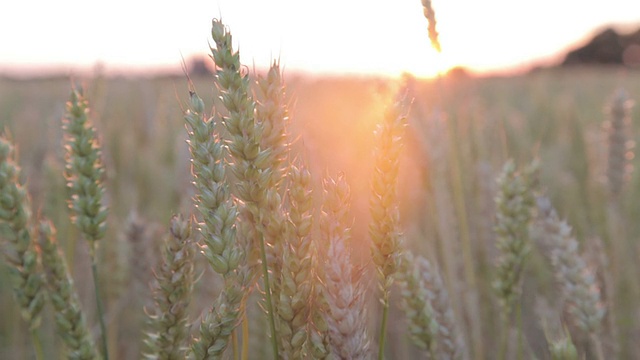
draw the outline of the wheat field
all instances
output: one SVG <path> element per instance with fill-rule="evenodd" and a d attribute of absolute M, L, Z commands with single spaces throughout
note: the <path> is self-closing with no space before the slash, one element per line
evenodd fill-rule
<path fill-rule="evenodd" d="M 367 77 L 312 77 L 282 72 L 277 62 L 271 69 L 250 72 L 231 45 L 229 29 L 215 19 L 212 28 L 212 74 L 200 76 L 110 77 L 98 72 L 82 76 L 23 79 L 0 78 L 0 206 L 2 262 L 0 268 L 0 359 L 157 359 L 270 359 L 275 358 L 384 359 L 638 359 L 640 333 L 639 228 L 639 177 L 633 169 L 638 117 L 632 102 L 640 96 L 640 74 L 625 68 L 546 69 L 512 77 L 441 76 L 435 79 Z"/>

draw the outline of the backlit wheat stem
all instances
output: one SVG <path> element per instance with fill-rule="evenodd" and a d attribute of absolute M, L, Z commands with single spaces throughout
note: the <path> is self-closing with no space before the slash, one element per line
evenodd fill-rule
<path fill-rule="evenodd" d="M 47 283 L 49 290 L 49 297 L 56 311 L 55 318 L 58 333 L 64 341 L 69 351 L 67 355 L 69 359 L 84 360 L 91 360 L 100 358 L 82 312 L 74 284 L 69 272 L 64 256 L 58 248 L 53 225 L 47 221 L 41 221 L 39 225 L 39 240 L 42 251 L 43 266 L 47 275 Z"/>
<path fill-rule="evenodd" d="M 251 247 L 257 255 L 250 254 L 250 263 L 261 262 L 267 313 L 269 318 L 272 342 L 273 353 L 276 358 L 279 354 L 276 333 L 275 318 L 267 259 L 265 240 L 264 219 L 268 218 L 267 207 L 267 191 L 273 170 L 270 166 L 271 149 L 261 149 L 262 123 L 255 121 L 254 115 L 255 103 L 249 95 L 250 77 L 242 69 L 238 52 L 232 48 L 232 36 L 220 20 L 214 19 L 212 25 L 212 37 L 217 47 L 211 49 L 216 68 L 216 85 L 220 93 L 221 102 L 229 113 L 221 118 L 230 136 L 228 144 L 233 160 L 231 167 L 233 174 L 238 182 L 234 193 L 243 205 L 240 211 L 243 226 L 239 228 L 239 239 L 255 244 Z"/>
<path fill-rule="evenodd" d="M 372 185 L 372 193 L 370 204 L 372 219 L 369 230 L 372 241 L 372 257 L 375 265 L 382 294 L 383 314 L 383 320 L 381 326 L 378 355 L 379 360 L 383 358 L 386 335 L 386 325 L 389 308 L 389 289 L 393 281 L 393 277 L 397 270 L 399 260 L 401 232 L 399 225 L 399 204 L 397 198 L 397 188 L 400 152 L 402 148 L 402 138 L 407 122 L 406 116 L 402 115 L 399 108 L 400 104 L 396 105 L 388 110 L 382 123 L 378 127 L 376 131 L 375 166 Z"/>

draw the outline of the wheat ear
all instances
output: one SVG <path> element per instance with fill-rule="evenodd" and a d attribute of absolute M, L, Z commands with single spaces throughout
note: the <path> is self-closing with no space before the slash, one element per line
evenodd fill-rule
<path fill-rule="evenodd" d="M 287 222 L 283 201 L 284 192 L 281 185 L 287 167 L 284 161 L 287 159 L 290 146 L 286 129 L 288 122 L 288 109 L 285 102 L 285 86 L 278 62 L 274 61 L 265 76 L 259 76 L 256 89 L 256 122 L 261 129 L 260 148 L 269 150 L 263 151 L 265 166 L 269 171 L 264 173 L 266 177 L 264 188 L 266 195 L 260 205 L 260 222 L 267 252 L 267 262 L 270 273 L 270 281 L 273 305 L 275 314 L 285 310 L 280 308 L 280 300 L 289 301 L 282 296 L 283 287 L 283 277 L 288 275 L 282 274 L 287 257 L 282 255 L 289 247 L 288 242 L 289 236 L 282 236 L 286 232 Z M 281 333 L 291 329 L 287 328 L 282 330 L 278 337 L 281 341 L 282 346 L 290 346 L 289 334 Z M 290 358 L 291 346 L 288 350 L 279 349 L 283 358 Z M 276 319 L 277 328 L 288 324 L 278 324 L 283 318 L 279 313 Z M 291 305 L 282 304 L 286 309 Z"/>
<path fill-rule="evenodd" d="M 496 278 L 494 282 L 494 286 L 502 303 L 506 316 L 510 314 L 520 294 L 520 283 L 525 261 L 530 249 L 530 245 L 528 241 L 528 227 L 532 218 L 532 211 L 535 201 L 533 190 L 534 175 L 537 167 L 535 163 L 522 173 L 518 172 L 514 161 L 508 161 L 504 166 L 498 181 L 499 190 L 496 199 L 497 212 L 495 229 L 497 237 L 497 246 L 500 253 L 496 270 Z"/>
<path fill-rule="evenodd" d="M 99 356 L 83 315 L 75 288 L 63 255 L 59 249 L 56 239 L 54 226 L 49 221 L 41 221 L 39 225 L 39 241 L 42 251 L 42 259 L 44 268 L 47 275 L 47 283 L 49 290 L 49 297 L 56 312 L 55 319 L 58 334 L 62 337 L 69 350 L 68 359 L 83 360 L 99 359 Z"/>
<path fill-rule="evenodd" d="M 255 121 L 255 104 L 249 93 L 250 77 L 242 71 L 238 52 L 233 49 L 231 34 L 220 20 L 214 19 L 212 25 L 212 37 L 217 47 L 211 49 L 216 68 L 216 85 L 220 93 L 221 101 L 229 113 L 221 118 L 231 138 L 228 144 L 233 160 L 231 169 L 238 183 L 234 190 L 237 197 L 241 202 L 240 216 L 242 220 L 239 229 L 239 240 L 254 243 L 250 257 L 250 264 L 261 263 L 264 288 L 265 306 L 268 315 L 271 335 L 271 343 L 274 357 L 278 356 L 278 342 L 276 336 L 275 314 L 272 297 L 270 273 L 268 267 L 264 225 L 269 216 L 267 202 L 268 187 L 273 170 L 269 161 L 272 153 L 272 149 L 261 149 L 262 123 Z"/>
<path fill-rule="evenodd" d="M 530 251 L 529 236 L 529 228 L 535 203 L 534 191 L 536 186 L 538 163 L 534 162 L 521 172 L 517 170 L 514 162 L 510 160 L 504 165 L 502 173 L 498 179 L 499 190 L 496 199 L 496 206 L 497 210 L 495 231 L 497 236 L 496 245 L 499 251 L 499 256 L 493 285 L 503 308 L 504 324 L 504 330 L 500 352 L 500 358 L 504 359 L 507 355 L 509 332 L 511 325 L 511 315 L 515 310 L 518 334 L 518 354 L 522 354 L 524 341 L 522 336 L 520 299 L 522 278 L 526 259 Z"/>
<path fill-rule="evenodd" d="M 321 221 L 322 243 L 328 246 L 323 273 L 323 279 L 324 283 L 323 292 L 327 305 L 327 312 L 325 316 L 330 338 L 330 351 L 335 358 L 344 359 L 370 359 L 369 341 L 366 329 L 365 292 L 361 271 L 355 268 L 351 261 L 351 255 L 348 248 L 351 237 L 350 200 L 350 189 L 343 176 L 339 175 L 336 179 L 327 178 L 324 182 L 324 200 Z"/>
<path fill-rule="evenodd" d="M 606 309 L 601 300 L 600 289 L 596 281 L 596 276 L 593 269 L 589 268 L 585 260 L 579 252 L 577 240 L 571 235 L 572 229 L 565 221 L 561 221 L 548 198 L 540 197 L 537 202 L 544 234 L 550 241 L 551 249 L 551 258 L 557 280 L 560 285 L 569 314 L 573 323 L 589 336 L 592 342 L 596 356 L 600 359 L 604 358 L 601 342 L 598 335 L 601 328 Z"/>
<path fill-rule="evenodd" d="M 438 268 L 421 256 L 414 257 L 410 254 L 405 254 L 401 265 L 399 274 L 401 290 L 401 304 L 409 323 L 409 330 L 412 341 L 425 352 L 425 356 L 440 359 L 465 359 L 466 347 L 457 327 L 447 290 L 442 281 Z"/>
<path fill-rule="evenodd" d="M 37 358 L 42 360 L 43 356 L 37 329 L 40 325 L 41 317 L 41 310 L 44 303 L 44 287 L 42 274 L 39 268 L 39 254 L 32 235 L 30 202 L 25 186 L 20 182 L 21 170 L 15 159 L 15 149 L 11 142 L 4 136 L 0 136 L 0 223 L 3 237 L 6 241 L 6 246 L 4 259 L 10 267 L 10 278 L 13 289 L 14 297 L 20 307 L 22 316 L 27 322 L 31 331 Z"/>
<path fill-rule="evenodd" d="M 313 224 L 312 220 L 313 204 L 311 185 L 311 176 L 308 170 L 302 166 L 297 167 L 292 165 L 289 171 L 288 203 L 289 207 L 286 235 L 287 243 L 283 246 L 280 255 L 283 260 L 280 282 L 281 286 L 277 303 L 277 309 L 282 359 L 298 359 L 307 357 L 304 347 L 308 337 L 308 326 L 310 318 L 310 305 L 313 281 L 311 229 Z"/>
<path fill-rule="evenodd" d="M 631 167 L 630 160 L 633 156 L 628 131 L 631 121 L 631 109 L 633 106 L 633 102 L 625 91 L 621 89 L 614 94 L 608 107 L 609 119 L 607 124 L 609 129 L 609 139 L 608 143 L 609 147 L 607 174 L 609 189 L 611 196 L 617 200 L 630 173 Z"/>
<path fill-rule="evenodd" d="M 103 203 L 104 189 L 102 181 L 105 171 L 101 159 L 101 149 L 97 139 L 95 131 L 89 118 L 89 105 L 82 93 L 82 89 L 73 89 L 69 100 L 66 105 L 66 112 L 62 127 L 65 131 L 65 141 L 66 157 L 65 176 L 69 193 L 69 199 L 68 203 L 72 221 L 80 230 L 85 239 L 89 241 L 92 272 L 101 333 L 102 352 L 105 359 L 109 359 L 105 319 L 105 312 L 100 290 L 97 262 L 97 241 L 105 235 L 108 212 Z"/>
<path fill-rule="evenodd" d="M 236 227 L 237 209 L 231 197 L 227 182 L 225 158 L 227 149 L 215 131 L 215 119 L 204 116 L 204 102 L 192 91 L 190 98 L 190 107 L 185 114 L 188 136 L 188 143 L 192 158 L 192 170 L 196 190 L 195 203 L 203 221 L 197 225 L 205 245 L 200 248 L 214 271 L 223 276 L 224 282 L 224 290 L 215 301 L 210 312 L 205 315 L 201 321 L 199 336 L 192 345 L 191 359 L 221 359 L 228 345 L 230 336 L 240 320 L 242 304 L 246 298 L 251 277 L 246 261 L 246 249 L 236 242 Z"/>
<path fill-rule="evenodd" d="M 372 222 L 369 227 L 369 233 L 372 240 L 371 250 L 379 281 L 379 287 L 382 293 L 383 316 L 381 326 L 379 343 L 378 358 L 383 360 L 386 335 L 386 326 L 389 308 L 389 290 L 398 266 L 399 261 L 401 233 L 399 223 L 399 206 L 397 198 L 397 187 L 399 167 L 399 159 L 402 146 L 402 138 L 408 119 L 400 113 L 400 105 L 396 104 L 385 113 L 384 122 L 376 129 L 375 166 L 372 184 L 372 193 L 370 203 Z"/>
<path fill-rule="evenodd" d="M 154 288 L 154 296 L 155 304 L 153 312 L 149 314 L 150 330 L 145 341 L 148 351 L 144 356 L 149 359 L 161 359 L 165 360 L 174 359 L 184 359 L 187 347 L 186 340 L 189 333 L 188 309 L 194 282 L 194 258 L 195 250 L 194 245 L 190 238 L 191 230 L 191 221 L 183 219 L 181 215 L 176 215 L 171 218 L 170 230 L 171 235 L 166 238 L 163 256 L 163 261 L 155 273 L 156 282 Z"/>

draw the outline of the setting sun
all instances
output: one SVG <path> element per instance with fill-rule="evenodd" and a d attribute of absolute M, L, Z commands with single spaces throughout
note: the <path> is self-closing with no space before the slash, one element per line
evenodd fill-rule
<path fill-rule="evenodd" d="M 433 76 L 455 66 L 464 66 L 475 72 L 508 72 L 539 63 L 554 63 L 565 49 L 583 40 L 595 30 L 610 24 L 622 26 L 640 21 L 640 3 L 616 0 L 595 6 L 576 0 L 558 2 L 545 0 L 530 4 L 502 0 L 470 1 L 466 0 L 432 1 L 437 15 L 442 52 L 439 56 L 429 45 L 427 26 L 419 0 L 384 1 L 324 1 L 311 6 L 301 1 L 189 1 L 178 3 L 115 0 L 107 3 L 65 0 L 54 2 L 12 2 L 5 4 L 0 17 L 0 30 L 4 35 L 0 63 L 1 72 L 50 70 L 55 69 L 66 71 L 89 70 L 100 63 L 110 72 L 138 72 L 156 69 L 180 69 L 180 59 L 207 52 L 208 37 L 204 36 L 213 16 L 221 16 L 227 24 L 235 29 L 235 37 L 245 63 L 265 68 L 273 58 L 279 58 L 287 71 L 323 74 L 345 73 L 395 75 L 408 72 L 418 76 Z"/>

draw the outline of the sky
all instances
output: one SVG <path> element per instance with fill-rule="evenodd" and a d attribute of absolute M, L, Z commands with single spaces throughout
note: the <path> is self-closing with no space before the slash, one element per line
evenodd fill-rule
<path fill-rule="evenodd" d="M 570 47 L 578 46 L 596 31 L 612 23 L 633 30 L 640 26 L 640 1 L 620 0 L 597 1 L 591 0 L 433 0 L 442 51 L 439 55 L 430 45 L 420 0 L 325 0 L 321 1 L 291 0 L 196 0 L 176 1 L 122 0 L 100 1 L 86 0 L 24 1 L 2 1 L 0 8 L 0 73 L 57 69 L 65 71 L 90 70 L 100 63 L 106 71 L 117 73 L 141 72 L 153 69 L 180 69 L 181 59 L 209 52 L 211 18 L 220 18 L 228 25 L 240 50 L 242 62 L 252 67 L 266 67 L 274 59 L 279 58 L 286 71 L 319 74 L 375 74 L 396 76 L 405 72 L 420 76 L 433 76 L 453 66 L 464 66 L 478 73 L 515 71 L 536 64 L 551 64 Z"/>

